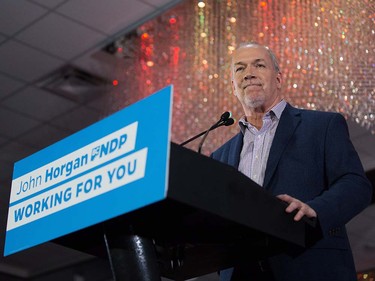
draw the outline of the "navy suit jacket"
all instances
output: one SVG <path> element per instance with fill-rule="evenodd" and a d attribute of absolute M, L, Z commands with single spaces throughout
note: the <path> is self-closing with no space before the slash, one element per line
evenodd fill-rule
<path fill-rule="evenodd" d="M 301 251 L 286 253 L 268 259 L 277 280 L 289 281 L 300 280 L 356 280 L 354 264 L 345 228 L 346 223 L 366 207 L 370 203 L 372 191 L 371 185 L 366 177 L 358 156 L 350 140 L 346 122 L 342 115 L 336 113 L 305 110 L 297 109 L 287 104 L 281 116 L 270 151 L 267 163 L 263 187 L 275 195 L 282 194 L 287 194 L 305 202 L 316 211 L 322 231 L 323 238 L 312 247 Z M 243 141 L 243 134 L 239 133 L 212 154 L 213 158 L 238 168 Z"/>

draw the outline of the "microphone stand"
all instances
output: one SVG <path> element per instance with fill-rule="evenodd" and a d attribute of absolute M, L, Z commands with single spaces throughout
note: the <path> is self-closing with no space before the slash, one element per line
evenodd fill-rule
<path fill-rule="evenodd" d="M 191 138 L 181 143 L 180 146 L 183 146 L 194 140 L 203 135 L 206 134 L 208 130 L 204 131 L 195 136 L 194 136 Z"/>
<path fill-rule="evenodd" d="M 220 120 L 215 124 L 208 129 L 205 133 L 202 139 L 199 144 L 198 151 L 199 154 L 201 154 L 201 149 L 202 151 L 203 144 L 205 141 L 210 131 L 211 131 L 221 126 L 226 125 L 224 126 L 229 126 L 233 124 L 234 123 L 234 119 L 233 118 L 229 118 L 225 120 Z"/>
<path fill-rule="evenodd" d="M 218 121 L 207 130 L 204 131 L 181 143 L 180 146 L 183 146 L 192 141 L 203 135 L 204 135 L 202 140 L 199 145 L 198 152 L 199 153 L 201 153 L 202 146 L 209 132 L 223 125 L 228 126 L 232 125 L 234 123 L 234 119 L 232 118 L 231 117 L 231 113 L 227 111 L 222 114 L 219 121 Z"/>

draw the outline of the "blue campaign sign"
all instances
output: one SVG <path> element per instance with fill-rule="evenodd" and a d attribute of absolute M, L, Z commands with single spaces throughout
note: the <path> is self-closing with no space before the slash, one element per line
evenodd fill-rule
<path fill-rule="evenodd" d="M 150 96 L 40 151 L 18 162 L 14 166 L 5 243 L 4 256 L 9 255 L 126 213 L 161 200 L 165 198 L 168 180 L 168 169 L 172 106 L 172 85 Z"/>

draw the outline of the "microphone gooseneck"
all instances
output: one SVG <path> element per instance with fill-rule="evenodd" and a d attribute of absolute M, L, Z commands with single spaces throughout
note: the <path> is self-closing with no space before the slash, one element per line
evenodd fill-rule
<path fill-rule="evenodd" d="M 235 121 L 231 116 L 232 115 L 231 112 L 227 111 L 221 115 L 220 119 L 207 130 L 204 131 L 196 135 L 181 143 L 180 146 L 183 146 L 200 137 L 203 135 L 205 135 L 203 138 L 204 140 L 209 132 L 209 131 L 213 130 L 221 126 L 228 126 L 232 125 Z M 201 147 L 203 144 L 200 144 L 200 149 L 198 149 L 198 150 L 200 154 L 201 148 Z"/>
<path fill-rule="evenodd" d="M 218 121 L 212 125 L 209 129 L 204 131 L 181 143 L 180 146 L 183 146 L 200 137 L 203 135 L 203 137 L 200 143 L 199 142 L 198 153 L 201 153 L 202 147 L 205 140 L 210 131 L 211 131 L 221 126 L 229 126 L 235 123 L 235 119 L 234 119 L 231 117 L 232 115 L 230 111 L 227 111 L 223 113 Z"/>
<path fill-rule="evenodd" d="M 210 132 L 215 129 L 220 127 L 221 126 L 225 125 L 228 121 L 231 115 L 232 115 L 230 112 L 226 111 L 221 116 L 219 121 L 218 121 L 208 129 L 202 138 L 199 144 L 198 149 L 198 153 L 201 154 L 202 152 L 202 150 L 203 144 L 207 137 Z"/>
<path fill-rule="evenodd" d="M 235 121 L 236 120 L 231 117 L 231 112 L 227 111 L 221 115 L 220 119 L 207 130 L 204 131 L 181 143 L 180 146 L 183 146 L 187 144 L 201 136 L 204 135 L 199 145 L 198 152 L 201 153 L 201 150 L 204 142 L 209 132 L 221 126 L 229 126 L 233 124 L 234 124 Z"/>

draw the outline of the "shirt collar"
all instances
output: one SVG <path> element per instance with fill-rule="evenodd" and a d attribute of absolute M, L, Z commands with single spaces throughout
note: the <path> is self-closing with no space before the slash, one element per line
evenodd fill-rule
<path fill-rule="evenodd" d="M 281 117 L 281 115 L 282 113 L 285 108 L 287 103 L 286 102 L 285 100 L 281 100 L 280 102 L 273 107 L 270 111 L 272 111 L 277 118 L 279 121 Z"/>
<path fill-rule="evenodd" d="M 279 121 L 281 116 L 281 115 L 287 104 L 285 100 L 282 100 L 272 108 L 267 112 L 266 112 L 265 116 L 268 115 L 275 116 Z M 246 120 L 246 116 L 243 116 L 239 121 L 239 125 L 242 133 L 244 134 L 245 130 L 248 125 L 253 126 Z"/>

